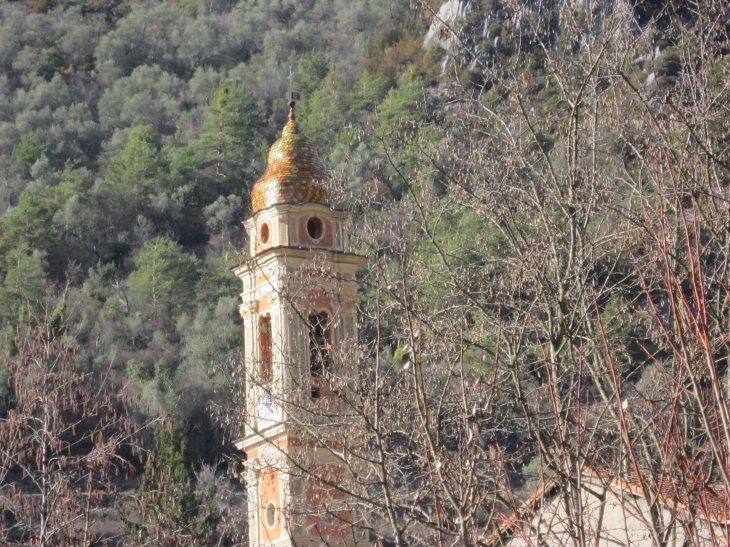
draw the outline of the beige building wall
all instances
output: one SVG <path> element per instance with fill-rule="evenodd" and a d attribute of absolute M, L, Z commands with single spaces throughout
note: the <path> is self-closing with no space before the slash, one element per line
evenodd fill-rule
<path fill-rule="evenodd" d="M 251 259 L 233 271 L 242 280 L 241 307 L 245 345 L 244 365 L 246 380 L 246 432 L 235 445 L 247 453 L 245 480 L 248 486 L 250 541 L 252 547 L 264 545 L 274 547 L 326 545 L 344 547 L 368 546 L 364 533 L 353 531 L 347 509 L 331 515 L 332 507 L 341 507 L 339 491 L 325 486 L 297 467 L 296 462 L 305 461 L 313 474 L 336 479 L 344 475 L 344 467 L 306 431 L 313 416 L 307 409 L 328 404 L 326 383 L 311 374 L 308 317 L 310 313 L 327 313 L 327 333 L 333 354 L 357 336 L 357 306 L 359 299 L 355 276 L 365 259 L 350 252 L 347 234 L 349 214 L 317 203 L 306 203 L 301 205 L 281 204 L 261 210 L 244 223 L 249 235 Z M 313 238 L 306 224 L 314 218 L 318 224 L 317 237 Z M 349 363 L 338 360 L 332 366 L 347 367 Z M 315 387 L 319 398 L 314 400 Z"/>
<path fill-rule="evenodd" d="M 572 486 L 558 490 L 538 504 L 530 519 L 525 522 L 507 538 L 501 542 L 512 547 L 653 547 L 728 546 L 727 529 L 718 522 L 708 523 L 707 519 L 699 516 L 693 518 L 687 508 L 670 500 L 657 500 L 654 505 L 653 518 L 651 508 L 636 485 L 615 481 L 605 482 L 594 476 L 583 476 L 579 487 Z"/>

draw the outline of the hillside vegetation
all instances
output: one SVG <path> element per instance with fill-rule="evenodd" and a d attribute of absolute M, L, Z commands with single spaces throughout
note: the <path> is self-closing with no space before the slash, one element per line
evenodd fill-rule
<path fill-rule="evenodd" d="M 2 285 L 0 292 L 0 317 L 6 333 L 45 316 L 66 288 L 68 331 L 79 351 L 77 359 L 84 370 L 95 373 L 111 367 L 114 381 L 143 393 L 143 412 L 163 412 L 179 418 L 193 435 L 210 435 L 206 406 L 213 393 L 212 364 L 226 360 L 241 347 L 237 306 L 240 282 L 229 272 L 243 247 L 241 220 L 250 212 L 249 189 L 264 167 L 265 155 L 286 119 L 290 66 L 294 74 L 294 85 L 306 98 L 301 121 L 327 158 L 346 121 L 363 119 L 396 85 L 401 70 L 418 56 L 418 45 L 412 33 L 421 28 L 408 10 L 408 2 L 322 2 L 5 2 L 0 7 L 0 91 L 4 105 L 0 114 L 0 141 Z M 406 39 L 412 42 L 402 64 L 372 75 L 364 70 L 364 59 Z M 198 459 L 218 460 L 220 447 L 200 438 Z M 347 105 L 330 101 L 331 94 L 348 99 Z"/>

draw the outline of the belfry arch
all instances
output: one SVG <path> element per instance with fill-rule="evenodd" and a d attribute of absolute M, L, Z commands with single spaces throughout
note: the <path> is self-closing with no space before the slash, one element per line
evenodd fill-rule
<path fill-rule="evenodd" d="M 260 368 L 260 376 L 262 384 L 267 384 L 271 382 L 273 378 L 273 343 L 271 321 L 271 317 L 269 313 L 259 316 L 258 332 L 259 332 Z"/>
<path fill-rule="evenodd" d="M 331 365 L 332 337 L 332 333 L 330 327 L 330 315 L 325 311 L 319 311 L 311 310 L 308 316 L 309 366 L 312 377 L 320 377 L 329 371 Z"/>

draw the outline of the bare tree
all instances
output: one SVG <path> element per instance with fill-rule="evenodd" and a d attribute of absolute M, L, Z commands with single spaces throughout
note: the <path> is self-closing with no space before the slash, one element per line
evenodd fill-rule
<path fill-rule="evenodd" d="M 101 378 L 97 379 L 78 370 L 74 361 L 75 351 L 53 327 L 53 321 L 48 320 L 9 341 L 10 353 L 3 358 L 3 365 L 8 368 L 11 393 L 9 408 L 0 418 L 0 500 L 2 541 L 10 544 L 55 545 L 92 545 L 98 541 L 94 526 L 114 502 L 116 478 L 134 472 L 134 460 L 140 456 L 139 433 L 147 424 L 136 425 L 130 415 L 129 403 Z"/>
<path fill-rule="evenodd" d="M 308 379 L 275 401 L 298 417 L 300 430 L 346 470 L 346 477 L 327 477 L 313 463 L 282 452 L 294 475 L 327 485 L 342 495 L 290 511 L 337 518 L 343 508 L 362 517 L 351 524 L 397 544 L 480 545 L 512 515 L 521 515 L 529 495 L 549 483 L 571 528 L 570 545 L 595 545 L 602 537 L 585 510 L 586 473 L 634 485 L 649 509 L 639 515 L 656 547 L 668 546 L 681 528 L 691 544 L 709 544 L 698 535 L 702 525 L 727 509 L 727 327 L 728 185 L 726 45 L 729 37 L 724 1 L 669 3 L 647 23 L 640 22 L 632 2 L 503 1 L 501 23 L 513 41 L 475 51 L 460 29 L 453 29 L 456 73 L 467 65 L 478 72 L 486 85 L 464 89 L 451 109 L 433 124 L 391 124 L 392 131 L 378 133 L 385 170 L 406 192 L 400 200 L 384 197 L 377 182 L 352 191 L 343 179 L 333 191 L 361 213 L 352 234 L 371 262 L 363 277 L 361 344 L 336 348 L 323 379 L 327 396 L 314 404 L 301 398 Z M 326 268 L 314 277 L 315 264 L 278 286 L 279 295 L 307 325 L 302 294 L 325 285 Z M 727 528 L 711 529 L 715 541 L 727 541 Z M 708 507 L 706 492 L 716 492 L 719 506 Z M 417 2 L 422 10 L 436 15 L 429 2 Z M 255 430 L 255 416 L 239 417 Z M 686 509 L 666 511 L 672 500 Z"/>
<path fill-rule="evenodd" d="M 186 466 L 186 440 L 179 430 L 168 424 L 155 432 L 155 446 L 147 460 L 139 491 L 135 495 L 135 510 L 124 518 L 128 533 L 125 544 L 141 547 L 150 546 L 164 547 L 185 546 L 230 546 L 247 545 L 246 531 L 245 492 L 235 486 L 213 466 L 203 464 L 198 472 L 194 473 Z"/>

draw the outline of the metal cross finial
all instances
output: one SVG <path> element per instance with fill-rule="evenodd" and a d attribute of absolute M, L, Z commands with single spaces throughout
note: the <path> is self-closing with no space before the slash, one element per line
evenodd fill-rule
<path fill-rule="evenodd" d="M 288 119 L 291 121 L 295 121 L 295 116 L 294 109 L 296 104 L 295 100 L 300 100 L 300 94 L 292 91 L 293 76 L 292 67 L 290 64 L 289 84 L 290 90 L 290 99 L 288 102 L 289 110 Z"/>
<path fill-rule="evenodd" d="M 289 80 L 289 84 L 290 100 L 300 100 L 300 94 L 297 92 L 293 92 L 292 88 L 293 86 L 293 79 L 294 75 L 292 70 L 292 66 L 290 64 L 289 70 L 290 68 L 290 73 L 288 78 Z"/>

